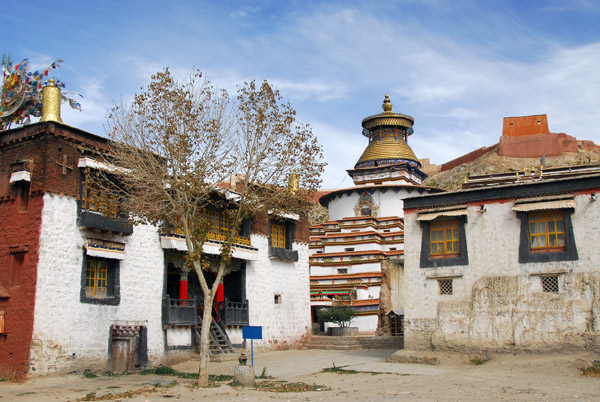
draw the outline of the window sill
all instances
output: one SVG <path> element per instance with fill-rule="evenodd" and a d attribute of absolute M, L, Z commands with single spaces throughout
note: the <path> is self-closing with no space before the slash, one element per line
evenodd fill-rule
<path fill-rule="evenodd" d="M 451 258 L 458 258 L 460 254 L 456 253 L 455 254 L 451 254 L 433 255 L 429 259 L 436 260 Z"/>
<path fill-rule="evenodd" d="M 566 251 L 566 247 L 553 247 L 551 248 L 538 248 L 532 249 L 531 248 L 530 253 L 534 254 L 541 253 L 562 252 Z"/>
<path fill-rule="evenodd" d="M 269 247 L 269 258 L 273 258 L 282 260 L 287 261 L 298 261 L 298 250 L 290 250 L 282 248 L 274 247 Z"/>
<path fill-rule="evenodd" d="M 79 217 L 79 226 L 83 227 L 87 227 L 95 229 L 128 235 L 133 233 L 133 226 L 125 219 L 111 218 L 99 213 L 87 210 L 81 210 Z"/>
<path fill-rule="evenodd" d="M 82 303 L 88 304 L 105 305 L 109 305 L 114 306 L 119 305 L 120 301 L 120 297 L 115 296 L 111 296 L 102 298 L 93 297 L 82 295 L 80 299 L 81 304 Z"/>

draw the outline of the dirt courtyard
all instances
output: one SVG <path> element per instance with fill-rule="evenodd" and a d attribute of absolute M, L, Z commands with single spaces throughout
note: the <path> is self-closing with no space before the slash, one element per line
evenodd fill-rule
<path fill-rule="evenodd" d="M 264 372 L 282 384 L 299 382 L 318 386 L 316 390 L 305 392 L 271 392 L 231 386 L 230 381 L 219 382 L 219 387 L 193 389 L 194 380 L 167 376 L 133 374 L 108 377 L 100 375 L 94 378 L 85 378 L 81 373 L 61 376 L 34 377 L 23 384 L 0 381 L 0 402 L 59 401 L 78 401 L 93 393 L 97 398 L 106 395 L 108 401 L 159 401 L 170 400 L 193 401 L 350 401 L 418 400 L 425 401 L 600 401 L 600 378 L 582 376 L 578 367 L 586 367 L 600 357 L 592 354 L 564 355 L 492 355 L 490 361 L 476 366 L 464 355 L 431 352 L 426 355 L 440 359 L 440 365 L 396 363 L 387 362 L 385 358 L 394 351 L 368 350 L 344 351 L 322 350 L 291 350 L 256 354 L 254 364 L 257 376 Z M 237 361 L 210 363 L 211 374 L 232 375 Z M 173 366 L 177 371 L 194 373 L 199 362 L 192 360 Z M 151 386 L 153 382 L 176 379 L 177 384 L 171 387 Z M 334 366 L 348 371 L 344 372 L 323 372 Z"/>

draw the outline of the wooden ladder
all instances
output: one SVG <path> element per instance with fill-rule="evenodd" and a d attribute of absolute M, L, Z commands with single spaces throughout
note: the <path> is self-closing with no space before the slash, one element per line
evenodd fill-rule
<path fill-rule="evenodd" d="M 232 345 L 228 336 L 224 330 L 212 316 L 211 321 L 209 336 L 210 340 L 209 351 L 211 355 L 221 355 L 234 354 L 235 351 Z M 195 330 L 197 339 L 200 340 L 200 327 Z"/>

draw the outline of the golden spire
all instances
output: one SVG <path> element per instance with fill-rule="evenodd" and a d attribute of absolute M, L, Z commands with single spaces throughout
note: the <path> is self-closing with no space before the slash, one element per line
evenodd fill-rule
<path fill-rule="evenodd" d="M 48 85 L 43 88 L 42 93 L 42 116 L 39 122 L 53 121 L 63 123 L 63 122 L 60 116 L 61 100 L 61 90 L 57 87 L 53 78 L 51 78 Z"/>
<path fill-rule="evenodd" d="M 299 176 L 296 172 L 295 170 L 289 175 L 288 182 L 288 187 L 289 191 L 291 194 L 295 194 L 298 192 L 299 188 Z"/>
<path fill-rule="evenodd" d="M 384 113 L 390 113 L 392 110 L 392 106 L 393 106 L 389 98 L 389 94 L 385 94 L 385 98 L 383 103 L 382 106 Z"/>

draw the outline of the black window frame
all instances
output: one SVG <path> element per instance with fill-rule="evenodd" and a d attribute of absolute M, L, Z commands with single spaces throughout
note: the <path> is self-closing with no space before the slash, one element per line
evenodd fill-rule
<path fill-rule="evenodd" d="M 133 233 L 133 224 L 128 220 L 128 215 L 122 208 L 122 202 L 118 202 L 117 207 L 117 216 L 115 217 L 106 215 L 100 211 L 88 209 L 85 204 L 84 197 L 86 178 L 86 169 L 90 171 L 94 171 L 98 169 L 89 168 L 80 168 L 79 200 L 77 201 L 78 215 L 78 225 L 81 227 L 86 227 L 125 235 L 129 235 Z M 106 175 L 116 181 L 118 177 L 112 174 Z"/>
<path fill-rule="evenodd" d="M 443 216 L 431 221 L 420 221 L 422 232 L 422 238 L 420 258 L 420 268 L 430 268 L 452 266 L 469 265 L 467 241 L 466 238 L 465 227 L 467 223 L 467 215 L 461 216 Z M 451 221 L 453 220 L 458 220 L 459 224 L 459 252 L 458 256 L 447 257 L 439 256 L 431 257 L 430 241 L 430 229 L 431 223 L 443 221 Z"/>
<path fill-rule="evenodd" d="M 523 212 L 517 210 L 517 216 L 520 220 L 519 263 L 555 262 L 558 261 L 571 261 L 578 260 L 578 254 L 574 236 L 571 216 L 574 212 L 572 208 L 566 209 L 560 209 L 539 211 L 539 210 Z M 531 251 L 529 229 L 529 218 L 531 214 L 536 214 L 542 212 L 560 212 L 564 213 L 565 245 L 564 250 L 548 251 L 541 250 L 539 251 Z"/>
<path fill-rule="evenodd" d="M 120 260 L 107 258 L 90 256 L 84 253 L 81 276 L 80 297 L 80 302 L 82 303 L 104 305 L 120 305 Z M 88 262 L 89 260 L 106 261 L 107 263 L 107 296 L 103 297 L 87 296 L 86 289 L 87 281 L 86 281 Z"/>

